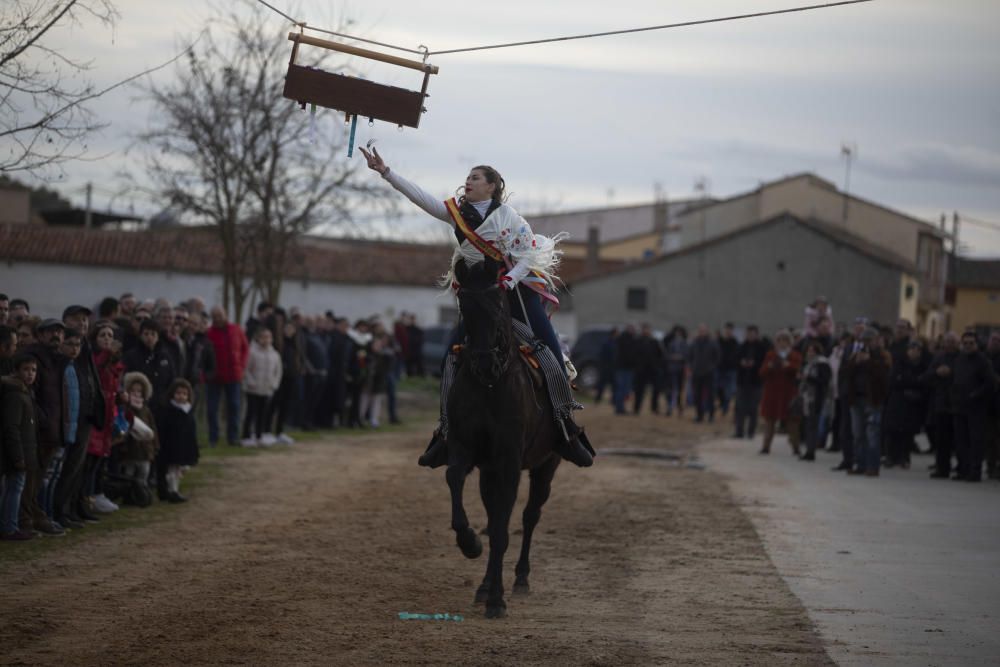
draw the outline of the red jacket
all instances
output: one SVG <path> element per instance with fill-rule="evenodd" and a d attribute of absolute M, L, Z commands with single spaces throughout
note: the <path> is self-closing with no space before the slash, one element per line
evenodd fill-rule
<path fill-rule="evenodd" d="M 787 418 L 789 405 L 797 393 L 797 376 L 802 364 L 802 357 L 796 350 L 790 350 L 787 358 L 788 366 L 781 367 L 781 360 L 774 349 L 768 351 L 762 364 L 759 373 L 763 381 L 763 391 L 760 414 L 766 420 L 783 420 Z"/>
<path fill-rule="evenodd" d="M 216 361 L 216 368 L 215 375 L 212 381 L 219 384 L 238 383 L 242 381 L 244 371 L 246 367 L 249 351 L 248 342 L 241 328 L 232 323 L 227 323 L 224 327 L 220 328 L 211 325 L 207 330 L 206 335 L 211 342 L 215 351 Z"/>
<path fill-rule="evenodd" d="M 108 351 L 97 351 L 93 355 L 100 379 L 100 389 L 104 399 L 105 412 L 103 429 L 92 428 L 87 448 L 88 453 L 100 457 L 107 457 L 111 455 L 113 426 L 117 399 L 117 394 L 122 376 L 125 370 L 124 365 Z"/>

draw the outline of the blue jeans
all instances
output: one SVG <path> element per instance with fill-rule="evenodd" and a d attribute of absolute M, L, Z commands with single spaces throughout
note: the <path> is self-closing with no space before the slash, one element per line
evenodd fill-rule
<path fill-rule="evenodd" d="M 221 396 L 224 391 L 226 404 L 226 435 L 228 443 L 233 444 L 238 442 L 240 408 L 240 394 L 241 388 L 240 383 L 235 382 L 231 383 L 207 383 L 207 400 L 206 404 L 208 416 L 209 436 L 209 446 L 214 447 L 219 439 L 219 431 L 218 412 Z"/>
<path fill-rule="evenodd" d="M 880 407 L 873 407 L 865 400 L 860 399 L 851 406 L 851 418 L 854 461 L 857 469 L 862 472 L 874 471 L 878 472 L 880 466 L 881 446 L 881 419 L 882 411 Z"/>
<path fill-rule="evenodd" d="M 7 472 L 2 476 L 3 484 L 3 490 L 0 496 L 0 532 L 5 534 L 18 532 L 19 528 L 19 519 L 20 501 L 26 482 L 26 472 L 22 471 Z"/>
<path fill-rule="evenodd" d="M 618 369 L 615 371 L 614 392 L 614 402 L 616 414 L 626 414 L 625 403 L 626 398 L 633 389 L 634 377 L 634 370 Z"/>
<path fill-rule="evenodd" d="M 718 372 L 717 379 L 717 385 L 720 401 L 720 406 L 723 414 L 727 414 L 731 400 L 735 397 L 737 386 L 737 369 L 723 370 Z"/>

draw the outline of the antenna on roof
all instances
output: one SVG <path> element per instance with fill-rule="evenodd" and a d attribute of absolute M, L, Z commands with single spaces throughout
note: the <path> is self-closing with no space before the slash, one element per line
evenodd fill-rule
<path fill-rule="evenodd" d="M 853 160 L 857 157 L 858 150 L 856 142 L 841 142 L 841 149 L 840 154 L 846 160 L 845 173 L 844 192 L 842 216 L 842 222 L 846 223 L 848 215 L 849 192 L 850 180 L 850 171 Z"/>

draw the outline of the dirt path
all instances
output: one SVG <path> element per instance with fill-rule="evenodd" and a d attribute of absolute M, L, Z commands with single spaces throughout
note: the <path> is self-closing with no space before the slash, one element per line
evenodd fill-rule
<path fill-rule="evenodd" d="M 603 456 L 593 469 L 560 468 L 535 540 L 530 596 L 508 596 L 508 618 L 487 622 L 472 601 L 486 560 L 467 561 L 454 546 L 444 474 L 414 465 L 430 424 L 402 433 L 344 437 L 297 445 L 288 452 L 219 460 L 226 474 L 192 494 L 192 501 L 154 524 L 91 536 L 27 561 L 0 562 L 0 664 L 403 664 L 568 665 L 675 664 L 733 665 L 830 664 L 803 610 L 777 574 L 747 518 L 737 509 L 719 475 L 636 459 Z M 615 417 L 600 405 L 585 412 L 592 439 L 601 446 L 689 447 L 705 429 L 661 417 Z M 398 620 L 400 611 L 463 614 L 463 622 Z M 471 520 L 480 527 L 485 522 L 472 479 L 466 493 Z M 506 572 L 509 591 L 520 537 L 513 535 Z"/>

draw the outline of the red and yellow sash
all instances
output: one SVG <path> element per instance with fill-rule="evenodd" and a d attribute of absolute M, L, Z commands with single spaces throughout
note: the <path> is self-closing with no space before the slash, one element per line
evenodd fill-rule
<path fill-rule="evenodd" d="M 447 209 L 456 226 L 470 243 L 486 257 L 490 258 L 497 262 L 502 262 L 509 270 L 512 266 L 510 258 L 502 253 L 493 243 L 483 238 L 473 229 L 466 222 L 460 212 L 456 198 L 450 198 L 444 202 Z M 559 304 L 559 299 L 549 292 L 547 288 L 547 283 L 544 277 L 536 271 L 532 271 L 522 282 L 530 289 L 535 292 L 544 300 L 558 310 Z"/>

